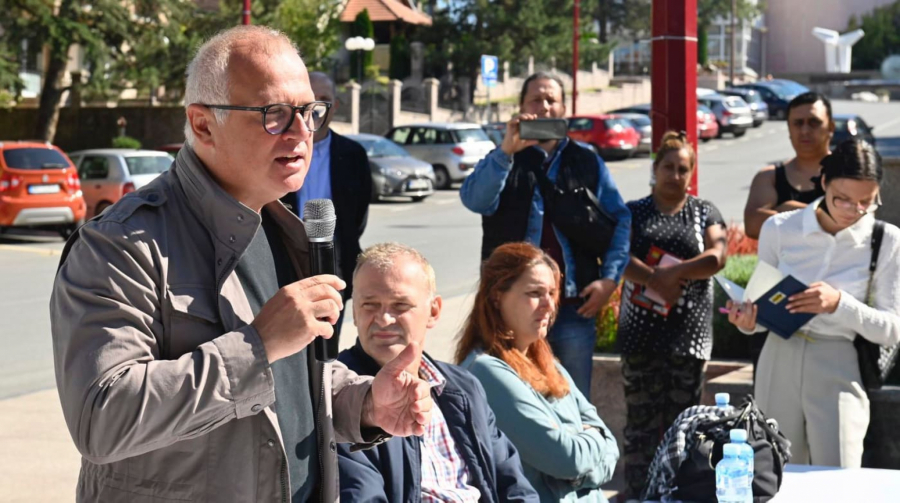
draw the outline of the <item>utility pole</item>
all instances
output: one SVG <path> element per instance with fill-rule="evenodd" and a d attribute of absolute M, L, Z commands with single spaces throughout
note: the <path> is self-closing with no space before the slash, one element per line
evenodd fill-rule
<path fill-rule="evenodd" d="M 731 21 L 730 54 L 730 68 L 729 77 L 730 81 L 729 85 L 731 86 L 735 85 L 736 50 L 736 35 L 737 19 L 736 15 L 737 7 L 737 0 L 732 0 L 731 5 Z"/>
<path fill-rule="evenodd" d="M 663 134 L 668 130 L 685 131 L 695 152 L 697 147 L 697 100 L 696 96 L 697 78 L 697 0 L 653 0 L 652 9 L 652 107 L 651 115 L 654 151 L 659 145 Z M 699 165 L 694 171 L 688 193 L 697 196 Z"/>
<path fill-rule="evenodd" d="M 577 114 L 577 101 L 578 95 L 577 78 L 579 66 L 579 47 L 580 31 L 579 27 L 580 5 L 580 0 L 574 0 L 573 42 L 573 72 L 572 76 L 573 80 L 572 103 L 571 113 L 573 116 Z"/>

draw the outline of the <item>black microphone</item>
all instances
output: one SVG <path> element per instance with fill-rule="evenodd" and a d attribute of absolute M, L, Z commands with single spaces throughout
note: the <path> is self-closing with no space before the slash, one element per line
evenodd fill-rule
<path fill-rule="evenodd" d="M 311 275 L 336 274 L 335 252 L 333 239 L 336 222 L 336 217 L 332 201 L 328 199 L 314 199 L 306 202 L 304 208 L 304 223 L 309 242 L 310 264 Z M 336 333 L 329 340 L 322 337 L 316 337 L 313 343 L 315 356 L 318 361 L 327 362 L 335 360 L 338 354 L 339 338 Z"/>

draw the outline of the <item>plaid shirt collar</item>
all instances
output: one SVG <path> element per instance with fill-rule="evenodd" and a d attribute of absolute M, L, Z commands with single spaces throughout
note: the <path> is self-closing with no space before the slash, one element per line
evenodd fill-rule
<path fill-rule="evenodd" d="M 439 396 L 441 395 L 446 384 L 446 379 L 440 372 L 435 364 L 423 353 L 421 360 L 419 370 L 419 377 L 426 381 L 435 393 Z"/>

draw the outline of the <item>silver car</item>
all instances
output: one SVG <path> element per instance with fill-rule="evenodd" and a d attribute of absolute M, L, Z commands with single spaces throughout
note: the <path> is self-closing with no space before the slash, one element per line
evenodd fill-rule
<path fill-rule="evenodd" d="M 411 197 L 415 203 L 423 200 L 434 193 L 435 176 L 432 165 L 414 158 L 404 149 L 392 141 L 380 136 L 368 134 L 347 135 L 348 138 L 357 142 L 365 148 L 369 161 L 372 180 L 372 201 L 377 202 L 383 197 L 388 196 Z"/>
<path fill-rule="evenodd" d="M 77 168 L 87 209 L 87 218 L 97 215 L 116 202 L 124 195 L 142 187 L 170 168 L 174 159 L 169 153 L 159 151 L 126 149 L 95 149 L 73 152 L 68 154 Z"/>
<path fill-rule="evenodd" d="M 630 122 L 640 135 L 640 141 L 635 151 L 637 153 L 645 153 L 649 154 L 651 152 L 652 138 L 652 121 L 647 115 L 638 113 L 622 113 L 615 116 L 626 119 Z"/>
<path fill-rule="evenodd" d="M 749 105 L 741 98 L 736 96 L 725 96 L 718 94 L 699 96 L 697 102 L 708 107 L 714 112 L 719 128 L 718 136 L 720 137 L 724 132 L 732 133 L 734 137 L 742 137 L 750 127 L 752 127 L 754 119 Z"/>
<path fill-rule="evenodd" d="M 400 126 L 393 128 L 386 134 L 387 138 L 402 146 L 414 157 L 433 165 L 437 189 L 449 189 L 452 182 L 460 182 L 472 172 L 475 165 L 496 147 L 480 125 L 472 123 L 426 123 Z"/>

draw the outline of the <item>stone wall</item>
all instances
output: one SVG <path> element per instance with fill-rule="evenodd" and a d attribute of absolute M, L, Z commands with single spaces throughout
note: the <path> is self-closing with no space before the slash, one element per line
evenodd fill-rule
<path fill-rule="evenodd" d="M 145 148 L 155 148 L 168 143 L 179 143 L 184 141 L 183 129 L 185 121 L 185 112 L 183 107 L 136 107 L 94 108 L 61 108 L 56 137 L 53 143 L 65 151 L 72 151 L 93 148 L 109 148 L 113 138 L 119 135 L 116 123 L 121 116 L 127 120 L 126 134 L 139 140 Z M 0 110 L 0 140 L 22 140 L 33 139 L 38 109 L 15 108 L 7 110 Z"/>

